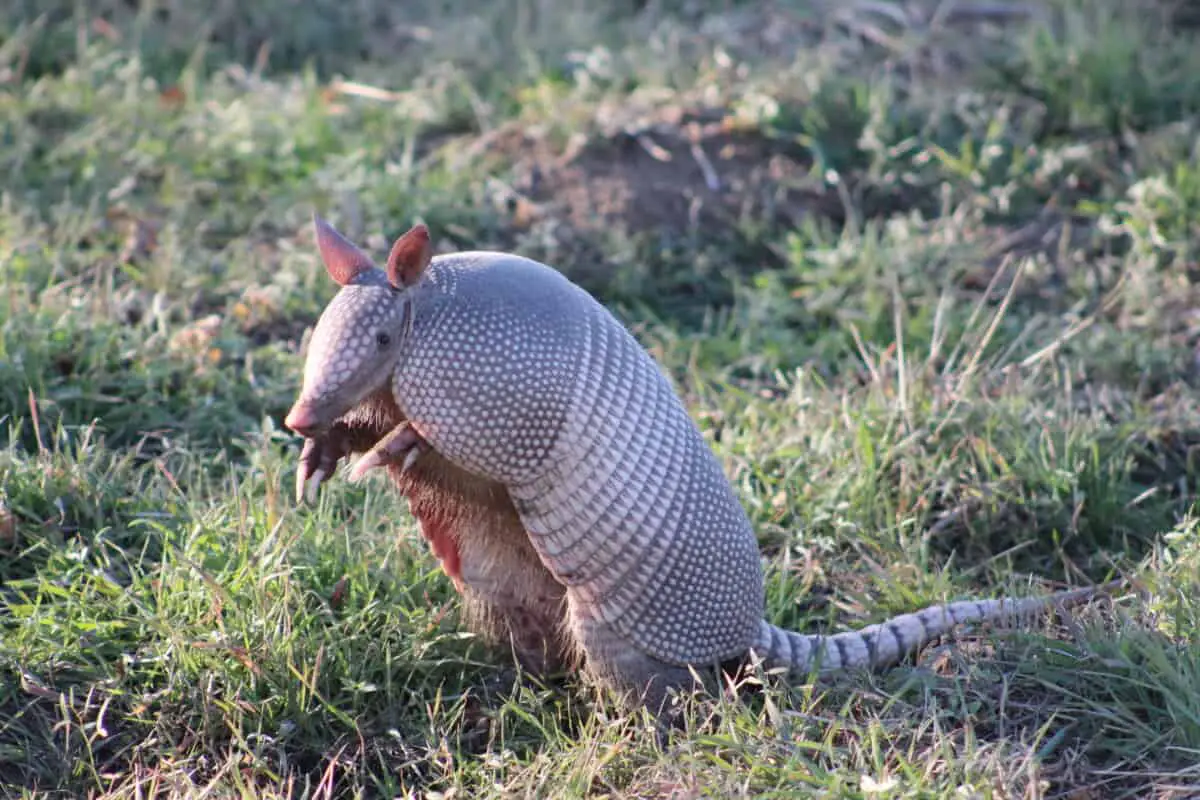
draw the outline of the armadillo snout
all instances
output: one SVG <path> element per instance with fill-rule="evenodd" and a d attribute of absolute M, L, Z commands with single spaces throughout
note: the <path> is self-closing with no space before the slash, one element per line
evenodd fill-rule
<path fill-rule="evenodd" d="M 302 402 L 298 402 L 291 408 L 283 423 L 292 431 L 307 438 L 311 438 L 319 432 L 322 426 L 319 416 L 312 407 Z"/>

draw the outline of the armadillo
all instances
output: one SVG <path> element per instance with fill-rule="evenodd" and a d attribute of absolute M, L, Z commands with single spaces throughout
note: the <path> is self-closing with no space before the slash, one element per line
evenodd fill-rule
<path fill-rule="evenodd" d="M 554 652 L 575 655 L 590 677 L 636 702 L 660 711 L 672 690 L 688 687 L 697 674 L 751 661 L 786 677 L 892 665 L 962 623 L 996 621 L 1083 602 L 1113 585 L 1072 590 L 1040 598 L 969 600 L 934 606 L 854 631 L 812 636 L 781 629 L 764 617 L 764 577 L 754 529 L 722 467 L 662 368 L 608 309 L 556 269 L 513 253 L 471 251 L 434 256 L 427 227 L 419 223 L 395 241 L 383 269 L 321 218 L 313 215 L 317 246 L 329 275 L 341 288 L 322 312 L 311 335 L 299 394 L 284 423 L 308 440 L 297 487 L 326 480 L 339 456 L 365 450 L 350 478 L 384 466 L 404 491 L 426 486 L 427 509 L 413 509 L 440 558 L 465 594 L 473 592 L 514 628 L 533 623 L 546 638 L 562 637 Z M 520 567 L 511 579 L 535 586 L 537 591 L 516 601 L 492 601 L 503 580 L 491 566 L 503 556 Z M 487 512 L 431 528 L 432 508 L 457 508 L 472 494 L 488 496 Z M 372 434 L 350 447 L 343 432 L 371 419 Z M 421 478 L 427 459 L 438 459 L 443 479 Z"/>

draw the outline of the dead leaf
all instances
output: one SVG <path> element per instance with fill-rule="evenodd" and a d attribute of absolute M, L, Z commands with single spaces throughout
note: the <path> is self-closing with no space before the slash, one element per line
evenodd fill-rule
<path fill-rule="evenodd" d="M 343 575 L 335 585 L 330 598 L 330 605 L 335 610 L 339 610 L 344 603 L 347 592 L 348 584 L 348 576 Z"/>
<path fill-rule="evenodd" d="M 14 515 L 3 500 L 0 500 L 0 545 L 13 545 L 16 541 L 16 520 Z"/>
<path fill-rule="evenodd" d="M 21 679 L 21 685 L 23 690 L 28 694 L 38 697 L 52 699 L 57 699 L 60 693 L 44 686 L 41 681 L 29 674 L 22 672 Z"/>
<path fill-rule="evenodd" d="M 125 241 L 118 260 L 123 264 L 128 264 L 148 258 L 157 247 L 157 226 L 145 220 L 133 218 L 128 226 Z"/>
<path fill-rule="evenodd" d="M 200 354 L 207 353 L 213 340 L 219 331 L 221 323 L 221 317 L 215 314 L 211 314 L 179 330 L 171 337 L 170 344 L 171 349 L 178 351 L 185 351 Z"/>
<path fill-rule="evenodd" d="M 187 100 L 187 96 L 184 90 L 177 85 L 171 85 L 164 89 L 160 94 L 159 101 L 162 106 L 167 108 L 176 109 L 183 106 Z"/>

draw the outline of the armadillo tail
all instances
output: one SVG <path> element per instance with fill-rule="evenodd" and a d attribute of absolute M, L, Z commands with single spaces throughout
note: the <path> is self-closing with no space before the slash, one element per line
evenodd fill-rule
<path fill-rule="evenodd" d="M 929 607 L 919 611 L 900 615 L 860 630 L 828 635 L 807 635 L 784 630 L 763 620 L 754 650 L 766 670 L 783 669 L 792 675 L 807 674 L 815 667 L 818 674 L 859 669 L 877 669 L 897 663 L 960 624 L 978 622 L 1023 621 L 1052 608 L 1067 608 L 1085 603 L 1102 594 L 1108 594 L 1121 585 L 1121 580 L 1101 585 L 1057 593 L 1048 596 L 1018 599 L 967 600 Z"/>

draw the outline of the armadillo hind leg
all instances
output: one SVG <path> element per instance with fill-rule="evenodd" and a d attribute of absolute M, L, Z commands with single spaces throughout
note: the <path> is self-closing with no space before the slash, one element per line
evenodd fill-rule
<path fill-rule="evenodd" d="M 646 653 L 610 625 L 583 610 L 580 604 L 571 604 L 569 598 L 571 634 L 576 644 L 586 655 L 585 673 L 595 684 L 614 693 L 620 702 L 628 708 L 644 707 L 663 725 L 675 725 L 683 722 L 671 705 L 672 695 L 677 692 L 686 693 L 697 690 L 710 694 L 720 691 L 722 672 L 735 671 L 742 660 L 716 665 L 697 664 L 690 667 L 669 663 Z"/>
<path fill-rule="evenodd" d="M 489 515 L 462 529 L 458 537 L 462 579 L 463 610 L 467 626 L 489 645 L 497 649 L 508 649 L 524 670 L 540 677 L 573 669 L 577 664 L 565 627 L 566 610 L 565 589 L 542 564 L 517 519 Z"/>
<path fill-rule="evenodd" d="M 696 683 L 693 674 L 686 668 L 668 664 L 643 652 L 606 624 L 597 620 L 573 621 L 574 637 L 586 654 L 586 675 L 594 683 L 613 692 L 626 707 L 631 708 L 644 705 L 651 713 L 660 716 L 665 713 L 669 704 L 671 690 L 689 687 Z"/>
<path fill-rule="evenodd" d="M 405 495 L 426 539 L 461 595 L 465 626 L 489 646 L 510 652 L 526 671 L 541 676 L 571 668 L 573 651 L 565 627 L 565 589 L 539 559 L 503 487 L 461 470 L 432 449 L 405 471 L 403 464 L 389 463 L 387 470 L 395 486 Z"/>

